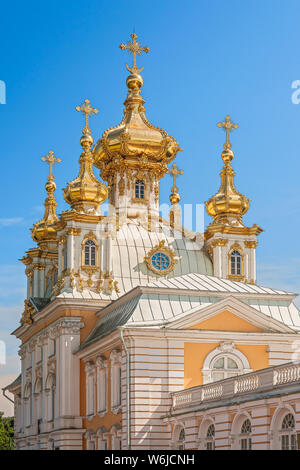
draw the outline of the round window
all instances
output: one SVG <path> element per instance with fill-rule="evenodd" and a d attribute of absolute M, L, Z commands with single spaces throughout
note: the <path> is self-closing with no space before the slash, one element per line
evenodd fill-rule
<path fill-rule="evenodd" d="M 167 270 L 170 266 L 170 259 L 165 253 L 161 252 L 157 252 L 152 256 L 151 261 L 153 268 L 158 271 L 163 271 Z"/>

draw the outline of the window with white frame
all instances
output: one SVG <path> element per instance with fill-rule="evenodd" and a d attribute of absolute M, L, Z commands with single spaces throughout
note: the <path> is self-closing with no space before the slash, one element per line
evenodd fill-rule
<path fill-rule="evenodd" d="M 241 450 L 251 450 L 252 446 L 252 442 L 251 437 L 252 430 L 251 423 L 249 419 L 246 419 L 243 423 L 241 429 L 241 433 L 240 437 L 241 437 L 240 441 L 241 445 Z"/>
<path fill-rule="evenodd" d="M 281 449 L 284 450 L 297 450 L 297 436 L 295 430 L 295 420 L 294 416 L 290 413 L 289 413 L 287 414 L 286 414 L 282 422 L 280 435 L 281 433 Z"/>
<path fill-rule="evenodd" d="M 215 428 L 214 424 L 210 424 L 207 430 L 205 442 L 205 446 L 206 450 L 215 450 Z"/>
<path fill-rule="evenodd" d="M 103 416 L 107 409 L 107 359 L 100 357 L 96 358 L 97 378 L 97 413 Z"/>
<path fill-rule="evenodd" d="M 121 405 L 121 394 L 122 382 L 121 359 L 121 354 L 119 351 L 113 350 L 110 356 L 111 366 L 111 407 L 113 412 L 118 412 Z"/>
<path fill-rule="evenodd" d="M 88 418 L 94 417 L 95 413 L 95 366 L 93 362 L 89 361 L 90 362 L 87 362 L 85 367 L 86 379 L 86 414 Z"/>
<path fill-rule="evenodd" d="M 243 370 L 241 366 L 238 362 L 236 358 L 229 355 L 222 355 L 214 360 L 212 364 L 212 380 L 215 381 L 221 380 L 227 378 L 236 376 L 243 373 Z"/>
<path fill-rule="evenodd" d="M 241 275 L 242 273 L 242 257 L 241 253 L 237 250 L 235 250 L 231 252 L 230 259 L 230 263 L 231 275 Z"/>
<path fill-rule="evenodd" d="M 204 360 L 203 368 L 201 371 L 203 375 L 203 384 L 205 384 L 221 380 L 239 375 L 248 373 L 252 371 L 247 357 L 239 350 L 235 347 L 234 343 L 228 341 L 220 342 L 220 345 L 209 353 Z"/>

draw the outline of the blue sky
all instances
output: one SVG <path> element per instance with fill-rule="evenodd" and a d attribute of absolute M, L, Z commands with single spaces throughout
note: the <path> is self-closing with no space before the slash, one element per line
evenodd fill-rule
<path fill-rule="evenodd" d="M 300 106 L 292 103 L 292 81 L 300 80 L 299 31 L 300 4 L 298 0 L 265 0 L 161 1 L 137 2 L 133 5 L 125 1 L 46 1 L 5 2 L 2 7 L 0 79 L 6 83 L 6 105 L 0 105 L 1 195 L 0 238 L 1 245 L 0 278 L 0 338 L 7 343 L 8 365 L 0 367 L 1 380 L 18 372 L 17 341 L 8 334 L 17 326 L 22 309 L 25 292 L 24 266 L 18 261 L 27 249 L 34 246 L 28 228 L 42 216 L 45 195 L 44 186 L 48 170 L 39 158 L 52 149 L 63 161 L 55 167 L 57 187 L 58 212 L 65 209 L 61 188 L 77 175 L 80 150 L 79 140 L 83 126 L 82 117 L 73 109 L 87 97 L 101 111 L 91 122 L 94 139 L 98 139 L 106 128 L 117 124 L 121 119 L 126 90 L 125 62 L 130 63 L 130 57 L 118 48 L 120 42 L 126 42 L 134 27 L 142 44 L 150 46 L 150 53 L 139 58 L 139 64 L 145 65 L 143 95 L 149 120 L 175 137 L 183 149 L 176 162 L 186 173 L 178 180 L 183 203 L 203 202 L 218 190 L 224 134 L 215 125 L 228 114 L 241 126 L 232 136 L 237 189 L 251 198 L 251 207 L 244 221 L 250 225 L 256 223 L 264 229 L 258 250 L 258 280 L 260 284 L 300 292 L 299 209 Z M 168 202 L 171 181 L 167 176 L 162 184 L 161 202 Z"/>

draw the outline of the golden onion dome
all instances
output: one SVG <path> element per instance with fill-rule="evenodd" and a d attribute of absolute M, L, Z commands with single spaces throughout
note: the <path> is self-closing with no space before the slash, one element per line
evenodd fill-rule
<path fill-rule="evenodd" d="M 234 178 L 235 174 L 231 164 L 234 154 L 231 148 L 232 146 L 229 140 L 229 132 L 238 127 L 239 126 L 232 122 L 228 115 L 222 123 L 218 123 L 218 127 L 223 127 L 227 134 L 223 152 L 222 153 L 222 158 L 224 162 L 224 166 L 220 174 L 221 178 L 221 185 L 217 193 L 206 202 L 206 209 L 208 214 L 213 217 L 213 224 L 223 223 L 234 224 L 242 224 L 242 216 L 249 210 L 249 199 L 244 195 L 237 191 L 234 184 Z"/>
<path fill-rule="evenodd" d="M 54 181 L 54 177 L 52 172 L 52 168 L 53 164 L 62 161 L 58 158 L 55 158 L 53 151 L 50 151 L 46 157 L 42 157 L 42 160 L 46 162 L 50 165 L 50 170 L 45 188 L 48 194 L 44 204 L 45 206 L 45 211 L 44 216 L 41 221 L 36 223 L 31 230 L 31 235 L 34 241 L 38 242 L 47 241 L 51 241 L 56 239 L 57 231 L 57 224 L 59 220 L 56 214 L 56 210 L 57 204 L 54 194 L 56 189 L 56 185 Z"/>
<path fill-rule="evenodd" d="M 93 170 L 93 157 L 90 149 L 93 143 L 93 140 L 89 126 L 88 118 L 93 114 L 98 113 L 98 110 L 92 107 L 89 100 L 85 100 L 84 105 L 76 107 L 76 111 L 80 111 L 84 114 L 86 119 L 85 126 L 80 142 L 83 149 L 79 160 L 80 166 L 79 174 L 77 178 L 70 182 L 64 190 L 64 199 L 75 211 L 87 213 L 95 213 L 98 209 L 100 204 L 106 200 L 108 194 L 106 186 L 95 177 Z"/>
<path fill-rule="evenodd" d="M 142 48 L 136 40 L 138 35 L 134 34 L 131 35 L 133 42 L 129 41 L 127 45 L 121 44 L 121 49 L 126 49 L 133 54 L 134 59 L 132 68 L 126 67 L 131 72 L 126 81 L 128 89 L 128 94 L 125 103 L 124 116 L 120 124 L 115 127 L 107 129 L 97 143 L 93 152 L 94 160 L 94 165 L 101 170 L 101 175 L 104 180 L 108 180 L 109 165 L 113 162 L 121 158 L 130 167 L 136 167 L 147 160 L 148 164 L 153 168 L 164 167 L 165 174 L 167 164 L 173 160 L 180 149 L 176 140 L 172 137 L 168 135 L 166 131 L 152 125 L 146 118 L 144 104 L 145 102 L 141 95 L 141 88 L 143 84 L 143 80 L 140 73 L 143 68 L 138 69 L 136 65 L 136 54 L 140 54 L 143 51 L 148 53 L 149 47 Z"/>

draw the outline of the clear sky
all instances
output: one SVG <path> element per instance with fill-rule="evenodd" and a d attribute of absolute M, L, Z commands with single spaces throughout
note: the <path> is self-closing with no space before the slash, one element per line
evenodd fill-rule
<path fill-rule="evenodd" d="M 300 78 L 300 57 L 299 0 L 184 0 L 153 0 L 146 2 L 79 0 L 24 1 L 4 2 L 1 8 L 1 52 L 0 79 L 6 83 L 6 104 L 0 104 L 1 203 L 0 226 L 1 257 L 0 266 L 0 339 L 7 344 L 7 366 L 0 366 L 0 388 L 18 373 L 17 342 L 9 333 L 17 327 L 23 308 L 25 289 L 24 265 L 18 261 L 33 244 L 28 228 L 43 216 L 44 188 L 48 167 L 39 159 L 51 149 L 63 160 L 55 169 L 57 188 L 58 212 L 66 209 L 61 190 L 78 173 L 79 143 L 83 121 L 74 108 L 87 97 L 101 111 L 91 122 L 94 139 L 98 139 L 104 130 L 120 122 L 126 93 L 126 77 L 125 62 L 130 63 L 130 58 L 117 47 L 128 40 L 134 28 L 142 44 L 150 46 L 150 54 L 139 57 L 139 64 L 144 65 L 142 94 L 146 102 L 147 117 L 154 124 L 165 129 L 177 139 L 183 149 L 176 160 L 185 173 L 178 182 L 183 203 L 202 203 L 218 190 L 222 161 L 220 156 L 225 135 L 215 124 L 229 114 L 240 127 L 232 136 L 236 188 L 251 199 L 251 207 L 245 219 L 246 224 L 256 223 L 264 229 L 257 252 L 258 280 L 259 284 L 300 292 L 299 207 L 300 106 L 292 103 L 292 83 Z M 171 180 L 167 176 L 162 183 L 161 202 L 168 202 Z M 4 408 L 4 402 L 0 400 L 0 409 Z"/>

